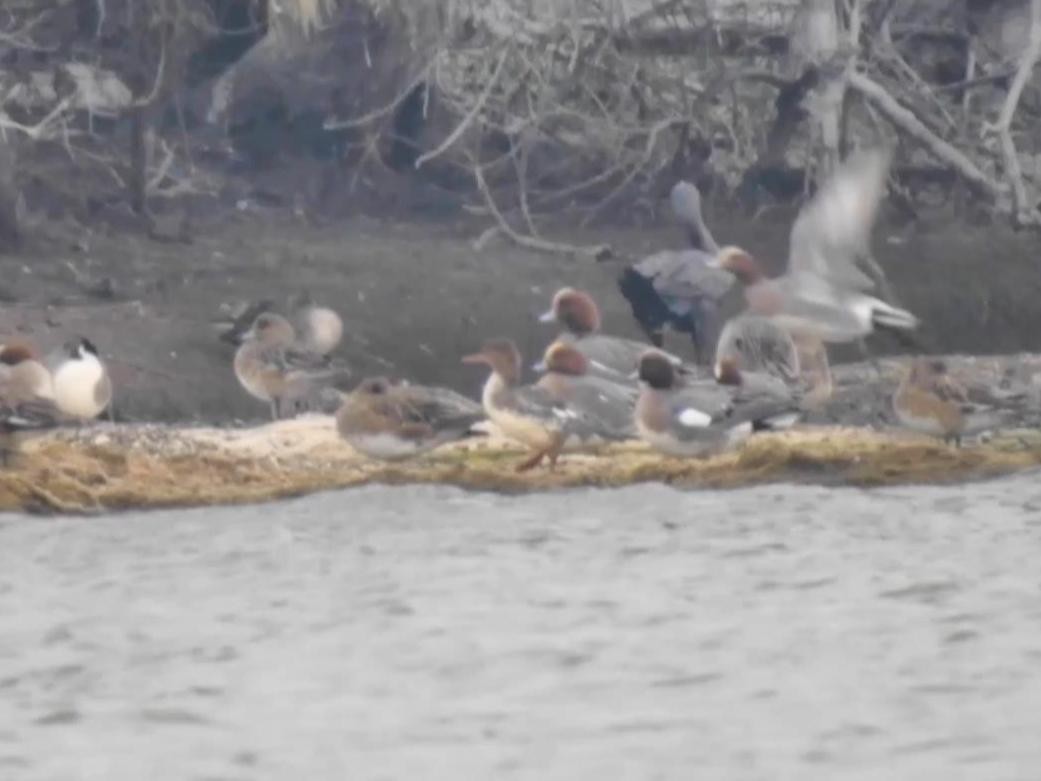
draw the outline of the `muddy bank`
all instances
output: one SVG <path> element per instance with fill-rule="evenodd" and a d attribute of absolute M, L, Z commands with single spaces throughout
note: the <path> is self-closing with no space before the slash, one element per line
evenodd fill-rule
<path fill-rule="evenodd" d="M 676 459 L 664 457 L 635 442 L 610 446 L 594 454 L 565 455 L 555 470 L 515 471 L 527 455 L 492 432 L 488 437 L 448 447 L 407 463 L 389 464 L 369 461 L 339 440 L 330 416 L 307 415 L 264 426 L 233 430 L 208 427 L 175 427 L 158 424 L 100 424 L 52 433 L 27 441 L 8 469 L 0 471 L 0 510 L 43 512 L 90 513 L 136 508 L 214 505 L 264 501 L 363 484 L 447 484 L 475 490 L 523 492 L 586 486 L 610 487 L 658 481 L 686 488 L 730 488 L 779 481 L 829 485 L 881 485 L 956 482 L 1005 474 L 1041 465 L 1041 439 L 1032 432 L 1009 434 L 984 444 L 957 449 L 920 437 L 855 428 L 813 427 L 754 437 L 736 451 L 708 459 Z"/>
<path fill-rule="evenodd" d="M 609 242 L 616 257 L 603 262 L 540 255 L 498 242 L 476 251 L 472 243 L 485 224 L 461 216 L 453 222 L 395 223 L 357 216 L 329 225 L 315 225 L 281 211 L 267 212 L 251 207 L 194 219 L 189 243 L 163 243 L 125 232 L 46 225 L 19 255 L 1 255 L 3 309 L 0 313 L 0 336 L 26 335 L 48 350 L 72 334 L 90 335 L 110 363 L 116 383 L 119 420 L 227 423 L 264 420 L 267 409 L 240 390 L 230 369 L 231 348 L 217 340 L 210 323 L 222 302 L 234 299 L 284 298 L 289 291 L 305 287 L 343 314 L 347 333 L 338 353 L 360 376 L 374 372 L 398 374 L 476 394 L 482 373 L 457 363 L 486 334 L 512 335 L 529 356 L 542 350 L 553 330 L 534 321 L 555 288 L 565 283 L 590 289 L 601 301 L 607 330 L 639 338 L 626 303 L 616 291 L 615 279 L 625 261 L 682 242 L 674 226 L 560 234 L 570 242 Z M 1036 270 L 1038 239 L 1032 235 L 948 227 L 878 230 L 874 246 L 901 300 L 926 321 L 925 340 L 939 352 L 990 354 L 1041 350 L 1041 277 Z M 786 251 L 788 222 L 782 217 L 758 223 L 728 224 L 722 215 L 709 215 L 720 242 L 739 242 L 769 260 Z M 881 337 L 873 346 L 884 355 L 897 347 Z M 686 341 L 674 336 L 669 347 L 690 355 Z M 836 350 L 834 359 L 857 358 L 855 351 Z M 862 398 L 836 402 L 860 410 Z M 873 409 L 875 418 L 885 418 L 884 405 Z"/>

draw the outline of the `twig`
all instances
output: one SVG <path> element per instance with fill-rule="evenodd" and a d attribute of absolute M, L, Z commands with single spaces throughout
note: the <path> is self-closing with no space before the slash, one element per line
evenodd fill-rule
<path fill-rule="evenodd" d="M 853 72 L 849 75 L 848 85 L 871 101 L 882 114 L 896 127 L 919 142 L 938 158 L 948 164 L 971 184 L 996 198 L 1003 194 L 1003 187 L 985 173 L 971 160 L 959 150 L 933 133 L 908 109 L 901 105 L 880 85 L 861 73 Z"/>
<path fill-rule="evenodd" d="M 448 137 L 437 147 L 419 156 L 416 160 L 414 166 L 417 170 L 426 162 L 440 155 L 457 141 L 478 116 L 498 82 L 510 53 L 511 47 L 507 46 L 500 54 L 495 67 L 484 88 L 471 108 Z"/>
<path fill-rule="evenodd" d="M 1041 56 L 1041 0 L 1031 0 L 1031 19 L 1028 43 L 1020 55 L 1017 70 L 996 123 L 984 123 L 983 132 L 995 132 L 1000 139 L 1006 176 L 1010 184 L 1013 198 L 1012 209 L 1013 221 L 1019 225 L 1041 225 L 1041 212 L 1028 201 L 1022 170 L 1011 131 L 1012 123 L 1024 88 Z"/>
<path fill-rule="evenodd" d="M 638 161 L 632 165 L 631 169 L 621 181 L 596 205 L 591 209 L 583 219 L 581 224 L 583 228 L 587 227 L 597 214 L 605 208 L 646 165 L 653 154 L 659 134 L 663 131 L 677 124 L 682 124 L 685 120 L 675 117 L 671 117 L 661 120 L 651 127 L 646 139 L 643 153 Z"/>
<path fill-rule="evenodd" d="M 582 246 L 554 242 L 517 233 L 508 223 L 498 208 L 484 178 L 481 164 L 474 160 L 473 169 L 476 184 L 498 225 L 500 231 L 513 242 L 520 246 L 542 252 L 575 256 L 587 256 L 598 260 L 609 257 L 613 254 L 610 246 L 605 244 Z"/>
<path fill-rule="evenodd" d="M 70 95 L 64 98 L 42 119 L 36 125 L 28 126 L 12 120 L 0 109 L 0 129 L 12 129 L 21 131 L 34 141 L 42 138 L 49 125 L 68 108 L 74 96 Z"/>
<path fill-rule="evenodd" d="M 440 53 L 436 53 L 431 59 L 409 83 L 388 103 L 357 118 L 346 120 L 327 120 L 323 125 L 323 130 L 340 130 L 361 127 L 381 118 L 394 111 L 412 92 L 415 88 L 428 79 Z"/>

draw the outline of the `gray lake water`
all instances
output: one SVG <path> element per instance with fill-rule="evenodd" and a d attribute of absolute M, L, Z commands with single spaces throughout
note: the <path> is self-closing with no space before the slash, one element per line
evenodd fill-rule
<path fill-rule="evenodd" d="M 730 492 L 682 493 L 659 485 L 506 498 L 439 488 L 366 488 L 259 507 L 139 513 L 89 519 L 0 518 L 0 779 L 140 781 L 147 779 L 569 779 L 1041 779 L 1041 484 L 1035 474 L 965 487 L 864 490 L 777 486 Z"/>

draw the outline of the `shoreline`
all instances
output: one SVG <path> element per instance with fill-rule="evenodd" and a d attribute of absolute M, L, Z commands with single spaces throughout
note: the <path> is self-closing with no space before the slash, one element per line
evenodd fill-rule
<path fill-rule="evenodd" d="M 274 501 L 317 492 L 369 485 L 435 484 L 510 494 L 588 487 L 610 488 L 655 481 L 686 490 L 725 489 L 781 482 L 850 487 L 947 483 L 994 478 L 1041 466 L 1041 436 L 1035 430 L 1008 431 L 986 443 L 955 448 L 911 433 L 831 426 L 802 426 L 786 432 L 757 434 L 736 450 L 707 459 L 677 459 L 655 454 L 638 441 L 609 446 L 594 454 L 565 454 L 553 472 L 544 467 L 524 473 L 514 471 L 524 452 L 495 434 L 451 445 L 410 461 L 389 464 L 365 459 L 338 438 L 332 416 L 310 414 L 286 421 L 245 428 L 184 427 L 161 424 L 99 424 L 41 434 L 25 442 L 14 463 L 0 473 L 0 511 L 89 515 L 135 509 L 181 508 Z"/>

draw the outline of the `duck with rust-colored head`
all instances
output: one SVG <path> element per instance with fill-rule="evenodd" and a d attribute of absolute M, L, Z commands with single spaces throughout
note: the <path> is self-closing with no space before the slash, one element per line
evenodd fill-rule
<path fill-rule="evenodd" d="M 769 410 L 768 414 L 759 414 L 753 421 L 753 431 L 768 431 L 789 428 L 801 418 L 801 403 L 803 395 L 801 390 L 768 373 L 747 371 L 740 368 L 736 361 L 724 358 L 716 362 L 714 372 L 718 384 L 731 389 L 735 405 L 743 409 L 753 410 L 760 409 Z"/>
<path fill-rule="evenodd" d="M 804 392 L 803 403 L 810 407 L 818 407 L 832 396 L 833 385 L 827 353 L 822 342 L 814 336 L 805 334 L 792 335 L 772 319 L 747 313 L 729 319 L 722 330 L 716 349 L 716 367 L 722 361 L 728 360 L 734 363 L 739 371 L 770 375 L 782 381 L 790 387 Z"/>
<path fill-rule="evenodd" d="M 340 434 L 352 447 L 369 457 L 382 460 L 401 460 L 424 453 L 442 445 L 476 435 L 472 427 L 486 418 L 484 411 L 480 404 L 449 389 L 393 382 L 385 377 L 365 378 L 351 393 L 345 395 L 342 405 L 336 414 L 337 427 Z"/>
<path fill-rule="evenodd" d="M 558 336 L 558 340 L 570 342 L 588 358 L 590 373 L 625 382 L 632 375 L 641 354 L 648 349 L 649 345 L 627 338 L 610 336 L 600 332 L 601 324 L 600 311 L 593 297 L 587 292 L 568 287 L 556 291 L 550 309 L 538 318 L 543 322 L 558 322 L 564 331 Z M 662 351 L 682 374 L 694 375 L 698 372 L 695 367 L 684 363 L 678 356 Z"/>
<path fill-rule="evenodd" d="M 491 370 L 482 392 L 482 405 L 487 416 L 504 435 L 528 447 L 532 455 L 516 467 L 519 472 L 531 469 L 547 457 L 551 470 L 573 434 L 584 432 L 584 425 L 576 411 L 544 387 L 521 384 L 522 356 L 512 340 L 496 338 L 485 341 L 479 351 L 462 358 L 463 363 L 485 365 Z"/>
<path fill-rule="evenodd" d="M 908 332 L 916 328 L 919 320 L 909 312 L 889 304 L 868 292 L 874 289 L 876 283 L 858 267 L 858 260 L 868 254 L 870 234 L 884 190 L 891 156 L 883 150 L 857 152 L 836 169 L 800 213 L 791 231 L 787 272 L 770 279 L 757 259 L 737 245 L 722 248 L 710 265 L 729 271 L 743 287 L 749 313 L 767 317 L 792 334 L 810 334 L 829 344 L 859 340 L 876 330 L 888 330 L 906 341 Z"/>
<path fill-rule="evenodd" d="M 639 390 L 632 383 L 623 383 L 589 373 L 589 359 L 571 343 L 556 341 L 548 346 L 541 361 L 533 368 L 543 374 L 536 384 L 577 413 L 583 425 L 577 435 L 584 433 L 587 440 L 618 441 L 637 437 L 632 416 Z"/>
<path fill-rule="evenodd" d="M 669 455 L 681 457 L 707 456 L 721 452 L 743 441 L 755 431 L 767 429 L 788 421 L 793 411 L 790 397 L 785 399 L 744 391 L 741 387 L 706 381 L 681 382 L 670 361 L 656 351 L 648 351 L 640 358 L 638 373 L 641 389 L 634 416 L 637 430 L 641 438 L 655 449 Z"/>
<path fill-rule="evenodd" d="M 285 402 L 299 399 L 318 386 L 346 372 L 346 368 L 334 366 L 328 357 L 306 349 L 297 343 L 295 328 L 285 317 L 273 312 L 264 312 L 257 317 L 249 331 L 243 334 L 243 342 L 234 355 L 233 366 L 237 379 L 249 394 L 270 404 L 272 419 L 277 420 L 283 415 Z"/>
<path fill-rule="evenodd" d="M 10 453 L 17 448 L 19 437 L 24 433 L 52 428 L 68 421 L 54 400 L 52 375 L 42 362 L 34 348 L 26 343 L 8 343 L 0 345 L 0 461 L 6 464 Z"/>

